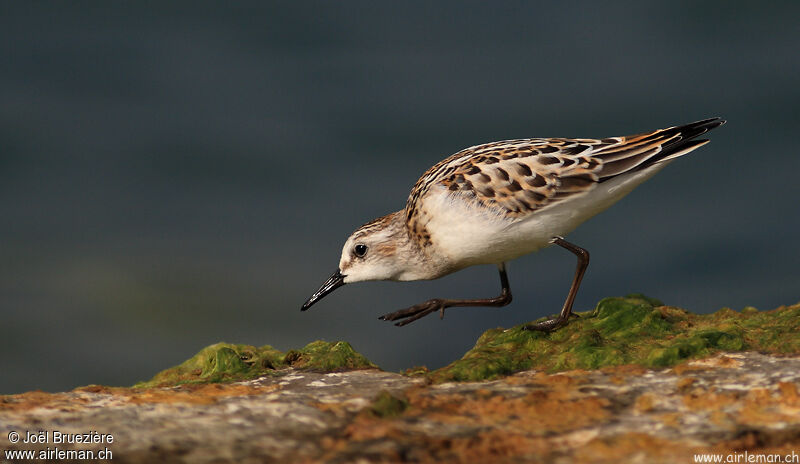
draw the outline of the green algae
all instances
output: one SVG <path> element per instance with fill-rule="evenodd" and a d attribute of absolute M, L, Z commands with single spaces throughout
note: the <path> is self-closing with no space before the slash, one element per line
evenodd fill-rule
<path fill-rule="evenodd" d="M 800 353 L 800 304 L 763 312 L 749 306 L 740 312 L 725 308 L 711 314 L 699 315 L 690 313 L 682 309 L 663 305 L 661 301 L 638 294 L 602 299 L 593 311 L 581 313 L 566 326 L 550 333 L 537 332 L 524 330 L 522 325 L 507 329 L 491 329 L 483 334 L 472 349 L 459 360 L 429 374 L 434 382 L 455 381 L 470 381 L 492 379 L 529 369 L 536 369 L 553 372 L 575 369 L 593 369 L 626 364 L 634 364 L 650 368 L 669 367 L 689 359 L 701 358 L 723 351 L 753 350 L 779 354 Z"/>
<path fill-rule="evenodd" d="M 285 357 L 285 361 L 293 367 L 316 371 L 328 372 L 370 368 L 377 368 L 377 366 L 370 362 L 366 357 L 355 351 L 349 343 L 343 342 L 330 343 L 316 340 L 300 350 L 290 350 Z"/>
<path fill-rule="evenodd" d="M 528 369 L 556 372 L 574 369 L 594 369 L 629 364 L 652 368 L 669 367 L 685 361 L 709 356 L 718 352 L 752 350 L 777 354 L 800 354 L 800 304 L 764 311 L 747 306 L 740 311 L 724 308 L 712 314 L 698 315 L 679 308 L 664 305 L 661 301 L 638 294 L 602 299 L 594 310 L 581 313 L 567 325 L 551 333 L 528 331 L 521 325 L 508 329 L 497 328 L 486 331 L 462 358 L 438 370 L 429 371 L 424 366 L 407 369 L 404 375 L 428 378 L 435 382 L 484 380 L 497 378 Z M 182 364 L 160 372 L 150 380 L 134 385 L 141 388 L 172 385 L 240 381 L 267 375 L 278 375 L 280 370 L 288 367 L 320 372 L 378 368 L 346 342 L 315 341 L 300 349 L 282 352 L 268 345 L 257 347 L 249 345 L 218 343 L 205 348 Z M 383 410 L 391 410 L 391 399 L 385 398 L 376 404 L 374 414 L 383 417 Z"/>
<path fill-rule="evenodd" d="M 299 350 L 294 350 L 284 353 L 268 345 L 260 347 L 240 344 L 218 343 L 204 348 L 193 357 L 177 366 L 161 371 L 150 380 L 137 383 L 133 388 L 145 388 L 159 386 L 171 386 L 184 384 L 213 383 L 248 380 L 266 375 L 275 375 L 279 369 L 290 367 L 305 370 L 328 372 L 372 368 L 377 367 L 361 354 L 355 351 L 348 342 L 332 342 L 316 341 Z"/>
<path fill-rule="evenodd" d="M 382 418 L 388 418 L 395 417 L 403 413 L 407 409 L 409 402 L 405 397 L 396 396 L 383 389 L 373 401 L 369 408 L 369 412 L 373 414 L 374 416 Z"/>

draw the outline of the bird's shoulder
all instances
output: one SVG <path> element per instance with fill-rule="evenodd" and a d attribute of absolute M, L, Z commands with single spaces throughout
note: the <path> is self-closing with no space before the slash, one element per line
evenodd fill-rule
<path fill-rule="evenodd" d="M 590 139 L 546 138 L 527 138 L 488 143 L 467 148 L 439 162 L 424 173 L 412 190 L 407 203 L 407 211 L 411 214 L 419 201 L 435 187 L 442 187 L 450 194 L 510 217 L 519 217 L 566 198 L 590 190 L 598 180 L 597 173 L 602 165 L 602 160 L 592 156 L 598 150 L 621 143 L 624 138 Z"/>

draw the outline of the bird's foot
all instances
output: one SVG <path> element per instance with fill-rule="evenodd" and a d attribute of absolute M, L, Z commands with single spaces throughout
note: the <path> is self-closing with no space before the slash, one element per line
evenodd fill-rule
<path fill-rule="evenodd" d="M 408 308 L 396 311 L 379 317 L 380 320 L 393 321 L 399 321 L 394 324 L 399 327 L 404 326 L 438 310 L 440 313 L 440 318 L 444 318 L 444 311 L 446 307 L 445 301 L 438 299 L 433 299 L 414 305 Z"/>
<path fill-rule="evenodd" d="M 539 331 L 544 332 L 551 332 L 566 325 L 568 322 L 570 316 L 563 318 L 560 316 L 555 318 L 546 320 L 541 322 L 530 324 L 523 326 L 523 330 Z M 577 315 L 572 314 L 570 315 L 577 317 Z"/>

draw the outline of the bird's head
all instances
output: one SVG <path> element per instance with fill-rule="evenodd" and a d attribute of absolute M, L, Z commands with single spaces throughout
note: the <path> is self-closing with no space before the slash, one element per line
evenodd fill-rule
<path fill-rule="evenodd" d="M 300 308 L 304 311 L 337 288 L 347 283 L 376 280 L 408 280 L 413 271 L 414 265 L 413 254 L 409 249 L 409 241 L 404 222 L 402 212 L 398 212 L 379 218 L 360 227 L 350 235 L 343 247 L 338 269 Z"/>

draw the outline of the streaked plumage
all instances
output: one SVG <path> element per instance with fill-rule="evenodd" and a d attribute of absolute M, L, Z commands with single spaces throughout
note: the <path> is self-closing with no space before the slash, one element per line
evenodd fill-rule
<path fill-rule="evenodd" d="M 709 142 L 693 139 L 724 123 L 720 118 L 713 118 L 681 126 L 630 136 L 595 139 L 539 138 L 509 140 L 474 146 L 460 151 L 431 167 L 417 182 L 411 191 L 404 209 L 375 220 L 357 229 L 345 244 L 338 273 L 342 276 L 340 284 L 364 280 L 408 280 L 433 279 L 475 264 L 501 263 L 549 245 L 587 219 L 610 206 L 671 161 Z M 366 256 L 358 256 L 352 249 L 360 243 L 369 250 Z M 326 293 L 317 292 L 302 308 L 307 308 Z"/>

